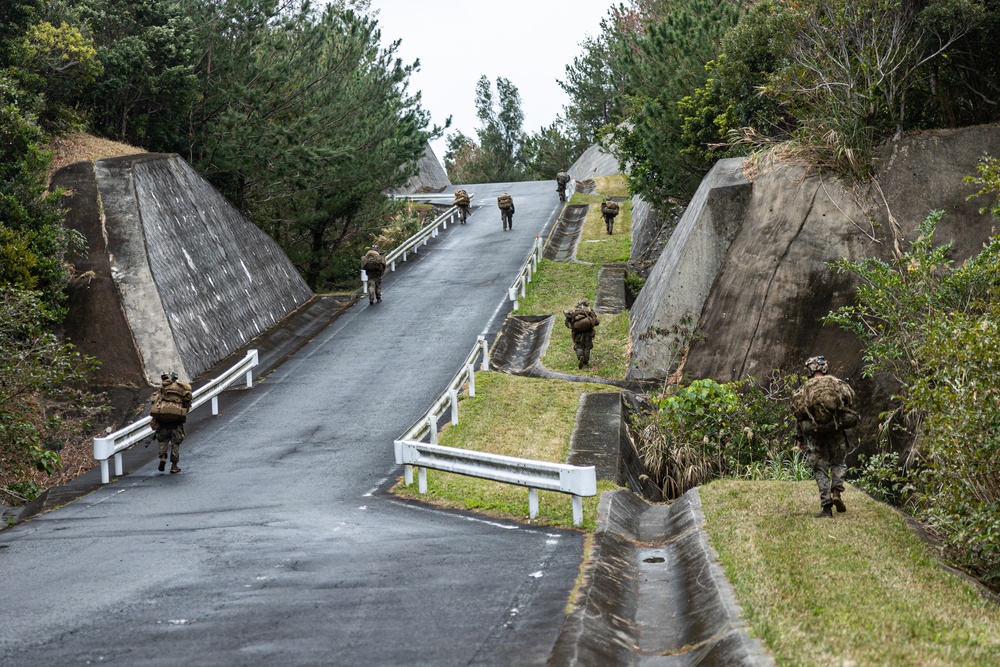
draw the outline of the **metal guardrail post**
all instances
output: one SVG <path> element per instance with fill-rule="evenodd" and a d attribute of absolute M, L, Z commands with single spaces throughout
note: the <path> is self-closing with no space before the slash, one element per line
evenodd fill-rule
<path fill-rule="evenodd" d="M 470 397 L 475 397 L 475 374 L 474 363 L 467 364 L 467 373 L 469 388 L 469 393 L 468 391 Z"/>
<path fill-rule="evenodd" d="M 488 343 L 485 338 L 486 337 L 481 335 L 477 338 L 482 348 L 482 355 L 481 370 L 486 371 L 490 371 L 489 354 Z"/>
<path fill-rule="evenodd" d="M 529 518 L 533 519 L 537 517 L 539 510 L 538 496 L 537 489 L 533 488 L 529 488 Z"/>
<path fill-rule="evenodd" d="M 367 295 L 368 291 L 368 280 L 367 273 L 363 268 L 361 271 L 362 293 L 363 295 Z"/>
<path fill-rule="evenodd" d="M 513 306 L 512 310 L 516 311 L 518 308 L 517 289 L 516 285 L 508 289 L 509 300 L 513 302 Z"/>
<path fill-rule="evenodd" d="M 451 412 L 451 424 L 456 426 L 459 422 L 458 417 L 458 390 L 454 389 L 450 389 L 449 392 Z"/>
<path fill-rule="evenodd" d="M 580 526 L 583 522 L 583 516 L 582 497 L 573 494 L 572 499 L 573 521 L 574 526 Z"/>
<path fill-rule="evenodd" d="M 437 420 L 436 416 L 432 414 L 427 417 L 429 432 L 429 440 L 431 444 L 438 444 Z"/>

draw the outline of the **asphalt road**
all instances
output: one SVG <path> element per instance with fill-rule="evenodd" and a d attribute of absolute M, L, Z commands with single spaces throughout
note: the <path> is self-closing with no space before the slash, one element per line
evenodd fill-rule
<path fill-rule="evenodd" d="M 371 307 L 364 299 L 249 391 L 224 393 L 219 417 L 201 420 L 181 448 L 181 475 L 159 474 L 153 462 L 84 498 L 0 533 L 0 665 L 542 665 L 552 648 L 582 557 L 581 533 L 547 530 L 401 501 L 383 492 L 398 475 L 391 443 L 428 409 L 458 370 L 479 334 L 496 332 L 509 308 L 506 293 L 537 235 L 545 234 L 561 208 L 553 182 L 466 187 L 477 195 L 468 224 L 452 226 L 384 281 L 384 301 Z M 494 198 L 505 189 L 515 197 L 514 231 L 503 233 Z"/>

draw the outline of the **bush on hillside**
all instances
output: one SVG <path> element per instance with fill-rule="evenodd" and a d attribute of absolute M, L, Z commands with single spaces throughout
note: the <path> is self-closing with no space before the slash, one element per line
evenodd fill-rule
<path fill-rule="evenodd" d="M 796 377 L 775 374 L 767 385 L 760 385 L 752 378 L 736 383 L 721 384 L 709 379 L 696 380 L 687 385 L 667 387 L 664 391 L 649 397 L 656 409 L 654 413 L 634 416 L 632 424 L 637 450 L 647 473 L 668 500 L 677 498 L 690 489 L 719 477 L 754 479 L 809 479 L 812 475 L 805 467 L 791 437 L 795 423 L 787 404 Z"/>
<path fill-rule="evenodd" d="M 1000 372 L 1000 238 L 995 237 L 977 256 L 956 267 L 948 257 L 951 244 L 935 245 L 933 236 L 943 212 L 935 211 L 919 225 L 919 237 L 897 262 L 889 263 L 871 258 L 852 263 L 842 259 L 834 265 L 861 278 L 856 303 L 833 312 L 826 319 L 855 333 L 865 345 L 865 376 L 888 372 L 900 383 L 897 412 L 908 414 L 914 446 L 914 462 L 908 470 L 906 501 L 914 513 L 943 535 L 954 561 L 991 583 L 1000 583 L 1000 479 L 996 433 L 1000 432 L 1000 391 L 995 380 Z M 886 426 L 894 415 L 885 415 Z"/>

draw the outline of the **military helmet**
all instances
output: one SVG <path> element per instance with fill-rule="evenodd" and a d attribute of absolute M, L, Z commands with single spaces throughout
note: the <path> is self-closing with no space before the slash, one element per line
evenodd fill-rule
<path fill-rule="evenodd" d="M 175 371 L 171 371 L 169 375 L 171 380 L 176 381 L 178 380 L 178 375 Z"/>
<path fill-rule="evenodd" d="M 170 374 L 166 372 L 162 372 L 160 378 L 164 381 L 170 379 Z"/>
<path fill-rule="evenodd" d="M 577 304 L 578 306 L 583 305 L 581 306 L 589 307 L 589 303 L 588 299 L 581 299 Z"/>
<path fill-rule="evenodd" d="M 380 245 L 378 244 L 373 244 L 371 247 L 372 250 L 379 251 L 380 253 Z"/>
<path fill-rule="evenodd" d="M 829 365 L 824 356 L 821 355 L 817 356 L 811 357 L 805 361 L 805 368 L 811 373 L 819 372 L 824 374 L 828 373 Z"/>

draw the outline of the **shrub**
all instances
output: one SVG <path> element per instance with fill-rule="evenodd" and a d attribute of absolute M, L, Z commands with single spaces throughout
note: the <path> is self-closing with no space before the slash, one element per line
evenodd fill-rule
<path fill-rule="evenodd" d="M 995 382 L 1000 370 L 1000 240 L 994 237 L 977 256 L 954 268 L 948 256 L 951 244 L 934 245 L 934 232 L 943 212 L 935 211 L 919 225 L 919 237 L 894 264 L 870 258 L 854 263 L 842 260 L 834 265 L 840 270 L 855 273 L 861 280 L 855 305 L 840 308 L 825 319 L 855 332 L 865 345 L 865 376 L 887 371 L 899 381 L 898 410 L 911 416 L 916 464 L 905 478 L 912 489 L 905 499 L 914 512 L 941 534 L 954 561 L 988 581 L 1000 582 L 1000 470 L 996 454 L 996 433 L 1000 432 L 1000 389 Z"/>
<path fill-rule="evenodd" d="M 794 422 L 786 404 L 793 378 L 774 374 L 767 386 L 758 385 L 753 378 L 736 383 L 721 384 L 709 379 L 696 380 L 685 386 L 670 387 L 649 399 L 656 412 L 634 417 L 632 426 L 637 435 L 637 450 L 648 474 L 668 499 L 676 498 L 688 490 L 717 477 L 732 477 L 752 479 L 799 479 L 810 477 L 797 450 L 793 451 L 791 435 Z"/>

